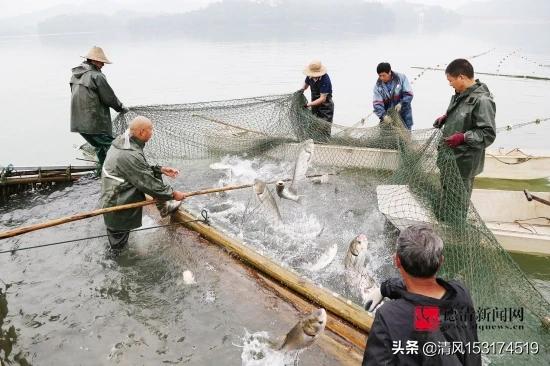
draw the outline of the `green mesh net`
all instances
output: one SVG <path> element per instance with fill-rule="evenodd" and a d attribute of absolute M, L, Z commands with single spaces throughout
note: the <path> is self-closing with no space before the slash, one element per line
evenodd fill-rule
<path fill-rule="evenodd" d="M 494 364 L 544 364 L 548 356 L 549 333 L 543 324 L 550 314 L 549 302 L 525 275 L 488 229 L 470 202 L 451 151 L 440 145 L 441 131 L 432 129 L 409 132 L 404 128 L 397 112 L 391 110 L 392 123 L 368 128 L 347 128 L 318 119 L 304 106 L 305 98 L 301 93 L 191 104 L 138 106 L 131 108 L 131 112 L 117 117 L 114 124 L 116 133 L 123 133 L 131 119 L 138 115 L 149 117 L 154 122 L 154 136 L 145 149 L 148 159 L 161 164 L 174 164 L 183 168 L 182 189 L 188 190 L 227 183 L 228 177 L 221 178 L 211 168 L 211 163 L 239 159 L 250 162 L 251 167 L 273 166 L 272 177 L 277 178 L 293 164 L 301 141 L 312 138 L 316 143 L 311 173 L 332 173 L 335 177 L 331 188 L 309 184 L 303 191 L 310 199 L 299 209 L 322 218 L 321 233 L 308 237 L 297 234 L 298 229 L 277 229 L 256 217 L 264 214 L 250 203 L 251 191 L 230 193 L 231 201 L 225 196 L 206 197 L 185 204 L 211 208 L 214 216 L 223 208 L 233 212 L 224 220 L 214 221 L 214 225 L 232 234 L 240 236 L 255 249 L 331 289 L 361 304 L 361 297 L 338 280 L 342 266 L 335 265 L 316 272 L 302 264 L 312 257 L 307 251 L 328 235 L 329 241 L 338 243 L 336 262 L 345 253 L 349 239 L 362 230 L 380 244 L 377 254 L 382 258 L 369 266 L 377 282 L 394 273 L 391 268 L 391 256 L 398 230 L 416 222 L 428 222 L 439 232 L 445 243 L 445 261 L 439 276 L 450 279 L 457 279 L 466 284 L 480 313 L 493 314 L 478 320 L 480 340 L 489 342 L 508 341 L 538 342 L 540 349 L 537 355 L 518 355 L 486 356 Z M 281 202 L 282 215 L 287 215 L 287 227 L 301 218 L 293 213 L 299 207 Z M 495 319 L 494 314 L 499 311 L 515 312 L 514 322 Z M 384 217 L 383 225 L 371 224 L 377 215 Z"/>

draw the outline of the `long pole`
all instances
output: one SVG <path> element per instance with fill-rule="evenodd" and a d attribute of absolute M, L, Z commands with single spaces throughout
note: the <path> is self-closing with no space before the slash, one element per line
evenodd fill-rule
<path fill-rule="evenodd" d="M 66 223 L 80 220 L 108 213 L 116 212 L 150 205 L 157 202 L 156 200 L 146 200 L 138 202 L 94 210 L 60 218 L 41 223 L 21 227 L 0 233 L 0 240 L 38 230 L 45 228 L 51 227 Z M 185 197 L 189 197 L 214 193 L 219 192 L 228 191 L 252 187 L 254 184 L 243 184 L 239 185 L 234 185 L 215 188 L 203 189 L 185 193 Z M 311 175 L 306 178 L 313 178 L 323 176 L 321 175 Z M 284 181 L 288 181 L 292 179 L 284 179 Z M 271 184 L 276 182 L 267 182 Z"/>

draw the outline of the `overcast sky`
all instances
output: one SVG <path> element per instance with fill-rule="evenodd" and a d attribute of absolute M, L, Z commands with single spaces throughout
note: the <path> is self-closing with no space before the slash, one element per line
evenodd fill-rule
<path fill-rule="evenodd" d="M 164 12 L 168 13 L 183 12 L 199 8 L 220 0 L 111 0 L 24 0 L 0 0 L 0 18 L 9 17 L 47 10 L 53 7 L 66 7 L 71 10 L 78 9 L 88 12 L 92 10 L 102 13 L 112 13 L 121 10 L 126 10 L 131 9 L 138 12 L 151 12 L 155 13 Z M 432 5 L 439 5 L 453 9 L 469 1 L 470 0 L 408 0 L 409 2 L 422 3 Z M 381 3 L 398 1 L 396 0 L 379 0 Z"/>

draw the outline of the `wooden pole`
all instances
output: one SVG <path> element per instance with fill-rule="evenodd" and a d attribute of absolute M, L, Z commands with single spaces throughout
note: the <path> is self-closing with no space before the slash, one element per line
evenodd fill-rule
<path fill-rule="evenodd" d="M 80 220 L 104 214 L 135 208 L 141 207 L 155 203 L 155 200 L 147 200 L 138 202 L 106 208 L 98 209 L 93 211 L 85 212 L 52 220 L 42 223 L 22 227 L 0 233 L 0 239 L 3 239 L 46 228 L 55 226 L 66 223 Z M 187 197 L 213 193 L 251 187 L 253 184 L 246 184 L 242 185 L 236 185 L 210 189 L 206 189 L 192 192 L 185 193 Z"/>
<path fill-rule="evenodd" d="M 343 319 L 364 332 L 369 332 L 372 325 L 373 319 L 363 308 L 342 297 L 337 294 L 320 287 L 289 270 L 284 268 L 270 259 L 249 248 L 238 241 L 205 224 L 198 222 L 189 222 L 196 219 L 192 214 L 180 209 L 171 217 L 175 220 L 181 223 L 185 226 L 197 232 L 210 241 L 223 247 L 231 253 L 235 254 L 252 267 L 307 299 L 316 304 L 323 307 L 328 311 Z"/>
<path fill-rule="evenodd" d="M 527 190 L 525 188 L 524 193 L 528 201 L 530 201 L 534 200 L 546 205 L 549 205 L 550 207 L 550 201 L 544 199 L 539 197 L 532 194 Z"/>
<path fill-rule="evenodd" d="M 0 233 L 0 240 L 3 239 L 46 228 L 55 226 L 66 223 L 80 220 L 104 214 L 135 208 L 141 207 L 155 203 L 155 200 L 146 200 L 139 202 L 133 203 L 106 208 L 98 209 L 93 211 L 85 212 L 52 220 L 42 223 L 21 227 Z M 213 188 L 203 189 L 185 193 L 185 197 L 189 197 L 214 193 L 234 190 L 252 187 L 254 184 L 243 184 L 241 185 L 235 185 Z M 309 175 L 307 178 L 321 177 L 322 175 Z M 292 179 L 285 179 L 282 181 L 289 181 Z M 275 181 L 267 183 L 270 184 L 275 183 Z"/>
<path fill-rule="evenodd" d="M 193 114 L 192 117 L 196 117 L 200 118 L 219 124 L 229 127 L 241 130 L 247 132 L 258 134 L 265 136 L 267 136 L 267 134 L 263 132 L 245 128 L 233 125 L 213 118 L 197 114 Z"/>

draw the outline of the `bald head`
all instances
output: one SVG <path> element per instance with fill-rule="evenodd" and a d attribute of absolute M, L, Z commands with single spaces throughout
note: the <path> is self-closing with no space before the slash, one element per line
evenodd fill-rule
<path fill-rule="evenodd" d="M 151 120 L 143 116 L 138 116 L 132 120 L 129 125 L 129 129 L 132 136 L 137 139 L 141 141 L 146 142 L 152 137 L 153 125 Z"/>

